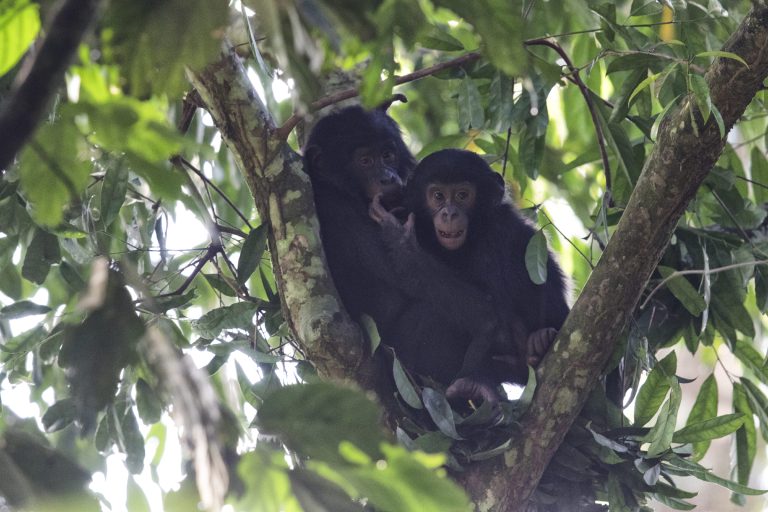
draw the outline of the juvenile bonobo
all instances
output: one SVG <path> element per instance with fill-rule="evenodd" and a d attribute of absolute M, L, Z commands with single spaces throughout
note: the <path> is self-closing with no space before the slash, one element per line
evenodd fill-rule
<path fill-rule="evenodd" d="M 461 273 L 468 281 L 491 295 L 501 317 L 508 324 L 506 328 L 515 333 L 509 337 L 515 346 L 495 344 L 489 348 L 497 380 L 523 383 L 527 376 L 527 363 L 536 366 L 546 352 L 569 312 L 563 274 L 551 254 L 547 261 L 547 281 L 541 285 L 533 284 L 525 265 L 526 248 L 535 230 L 505 198 L 504 180 L 481 157 L 469 151 L 448 149 L 431 154 L 420 162 L 408 184 L 407 201 L 409 207 L 415 214 L 415 230 L 420 245 L 433 256 Z M 463 395 L 472 383 L 456 382 L 448 393 Z M 520 321 L 526 334 L 520 335 Z"/>
<path fill-rule="evenodd" d="M 474 361 L 465 362 L 466 349 L 475 338 L 494 339 L 507 335 L 507 331 L 499 320 L 488 295 L 458 276 L 454 270 L 438 262 L 419 248 L 411 231 L 411 244 L 401 235 L 412 226 L 413 220 L 403 226 L 390 212 L 401 204 L 403 182 L 416 163 L 403 142 L 397 125 L 386 113 L 387 104 L 369 112 L 356 105 L 322 118 L 314 127 L 305 146 L 304 163 L 312 182 L 322 241 L 332 276 L 345 307 L 354 318 L 367 313 L 376 323 L 383 343 L 392 346 L 400 360 L 412 371 L 448 385 L 477 365 Z M 382 224 L 369 215 L 369 207 L 374 196 L 376 204 L 391 222 Z M 481 389 L 472 397 L 492 401 L 499 399 L 494 393 Z"/>

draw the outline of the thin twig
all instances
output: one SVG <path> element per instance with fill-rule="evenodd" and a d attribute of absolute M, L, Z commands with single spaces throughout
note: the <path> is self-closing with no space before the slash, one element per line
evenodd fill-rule
<path fill-rule="evenodd" d="M 459 57 L 425 68 L 421 69 L 409 74 L 395 77 L 395 85 L 399 85 L 417 80 L 437 73 L 446 69 L 460 66 L 478 60 L 482 55 L 478 52 L 471 52 Z M 316 111 L 322 108 L 359 95 L 359 89 L 350 89 L 341 91 L 312 102 L 309 106 L 309 111 Z M 286 140 L 288 136 L 298 123 L 303 119 L 304 115 L 294 112 L 285 123 L 276 130 L 276 136 L 281 140 Z"/>
<path fill-rule="evenodd" d="M 665 278 L 653 289 L 640 306 L 640 309 L 644 309 L 650 300 L 657 291 L 669 281 L 677 277 L 687 275 L 709 275 L 751 265 L 768 265 L 768 260 L 758 260 L 756 261 L 744 262 L 736 263 L 712 269 L 706 270 L 693 269 L 689 270 L 676 271 Z"/>
<path fill-rule="evenodd" d="M 181 295 L 190 285 L 194 279 L 202 270 L 203 266 L 214 258 L 218 254 L 223 252 L 223 248 L 220 244 L 212 243 L 208 248 L 205 254 L 198 261 L 192 272 L 180 286 L 174 291 L 159 295 L 154 297 L 156 299 Z"/>
<path fill-rule="evenodd" d="M 253 229 L 246 217 L 221 189 L 215 185 L 212 181 L 205 176 L 205 174 L 184 158 L 179 155 L 172 157 L 171 161 L 176 164 L 188 169 L 197 175 L 208 186 L 214 189 L 243 221 L 247 225 L 249 229 Z"/>
<path fill-rule="evenodd" d="M 571 79 L 579 88 L 590 112 L 597 136 L 597 140 L 603 164 L 606 183 L 606 191 L 609 206 L 613 206 L 612 193 L 612 185 L 610 165 L 607 152 L 605 145 L 605 140 L 601 125 L 594 105 L 589 90 L 586 85 L 581 79 L 579 73 L 579 69 L 574 65 L 565 51 L 559 44 L 548 38 L 541 38 L 524 41 L 524 45 L 529 46 L 544 46 L 553 49 L 563 60 L 571 73 Z"/>
<path fill-rule="evenodd" d="M 549 225 L 553 226 L 556 231 L 578 252 L 587 263 L 589 265 L 590 269 L 594 269 L 594 265 L 589 257 L 586 256 L 574 243 L 568 236 L 566 236 L 541 208 L 538 208 L 539 213 L 541 213 L 546 219 Z"/>

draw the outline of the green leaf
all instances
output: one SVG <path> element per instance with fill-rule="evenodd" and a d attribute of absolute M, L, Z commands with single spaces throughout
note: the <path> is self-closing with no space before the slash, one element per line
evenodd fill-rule
<path fill-rule="evenodd" d="M 657 138 L 658 130 L 662 121 L 668 113 L 673 107 L 677 105 L 677 101 L 681 97 L 678 95 L 669 102 L 657 116 L 651 128 L 651 137 L 654 141 Z"/>
<path fill-rule="evenodd" d="M 686 473 L 703 481 L 714 483 L 724 487 L 732 491 L 747 495 L 760 495 L 765 493 L 765 490 L 754 489 L 720 477 L 715 475 L 705 468 L 700 465 L 674 455 L 667 459 L 668 463 L 674 467 L 682 470 Z"/>
<path fill-rule="evenodd" d="M 22 277 L 30 281 L 41 285 L 45 280 L 52 264 L 60 262 L 61 256 L 58 237 L 38 228 L 35 233 L 25 255 L 22 267 Z"/>
<path fill-rule="evenodd" d="M 644 439 L 646 441 L 651 443 L 647 450 L 647 457 L 654 458 L 660 455 L 669 449 L 673 438 L 679 408 L 682 396 L 679 383 L 674 379 L 671 386 L 669 399 L 663 405 L 659 413 L 656 423 Z"/>
<path fill-rule="evenodd" d="M 502 132 L 511 127 L 513 123 L 514 107 L 514 80 L 501 72 L 497 72 L 491 81 L 488 101 L 489 119 L 489 124 L 498 131 Z"/>
<path fill-rule="evenodd" d="M 632 71 L 639 70 L 644 72 L 655 65 L 664 62 L 663 57 L 654 53 L 634 53 L 627 55 L 622 55 L 615 58 L 609 63 L 606 70 L 606 74 L 609 74 L 621 71 Z"/>
<path fill-rule="evenodd" d="M 53 310 L 49 307 L 44 305 L 39 305 L 31 301 L 23 300 L 7 306 L 0 308 L 0 319 L 14 319 L 32 315 L 45 314 Z"/>
<path fill-rule="evenodd" d="M 748 483 L 752 467 L 756 453 L 757 439 L 756 431 L 753 417 L 753 413 L 745 390 L 741 383 L 736 382 L 733 386 L 733 405 L 734 411 L 745 414 L 743 425 L 736 432 L 736 479 L 739 483 L 744 484 Z"/>
<path fill-rule="evenodd" d="M 710 374 L 703 383 L 697 396 L 686 423 L 686 427 L 716 417 L 717 413 L 718 399 L 718 393 L 717 382 L 714 374 Z M 701 441 L 693 444 L 693 456 L 694 460 L 700 460 L 706 453 L 710 445 L 709 441 Z"/>
<path fill-rule="evenodd" d="M 635 405 L 635 426 L 643 426 L 655 415 L 664 401 L 666 395 L 669 390 L 676 371 L 677 362 L 675 352 L 671 352 L 663 360 L 659 361 L 650 373 L 642 387 L 638 393 Z"/>
<path fill-rule="evenodd" d="M 733 353 L 759 380 L 765 384 L 768 384 L 768 372 L 764 366 L 764 357 L 754 348 L 750 342 L 742 340 L 738 340 L 735 345 Z"/>
<path fill-rule="evenodd" d="M 322 512 L 363 512 L 363 506 L 359 503 L 353 501 L 340 487 L 310 471 L 299 469 L 289 472 L 291 486 L 291 490 L 305 511 Z M 248 508 L 247 510 L 264 510 L 259 508 Z M 282 511 L 286 508 L 276 509 Z"/>
<path fill-rule="evenodd" d="M 730 52 L 715 50 L 707 51 L 701 52 L 695 55 L 696 58 L 701 57 L 718 57 L 736 60 L 741 63 L 748 68 L 750 67 L 745 60 L 737 54 Z"/>
<path fill-rule="evenodd" d="M 765 314 L 768 310 L 768 271 L 764 270 L 761 266 L 757 266 L 755 270 L 755 298 L 756 306 L 761 313 Z"/>
<path fill-rule="evenodd" d="M 752 340 L 756 336 L 753 320 L 742 302 L 733 300 L 724 300 L 724 294 L 718 294 L 712 293 L 712 304 L 714 308 L 724 321 L 730 326 L 746 335 Z"/>
<path fill-rule="evenodd" d="M 442 433 L 454 439 L 459 440 L 463 438 L 457 433 L 452 410 L 443 394 L 431 388 L 425 387 L 422 391 L 422 400 L 430 416 Z"/>
<path fill-rule="evenodd" d="M 261 432 L 278 436 L 292 449 L 305 456 L 336 463 L 344 461 L 339 452 L 340 443 L 346 440 L 372 457 L 380 457 L 379 445 L 383 438 L 378 422 L 380 413 L 377 407 L 361 392 L 324 382 L 315 382 L 307 384 L 287 386 L 268 395 L 258 411 L 256 422 Z"/>
<path fill-rule="evenodd" d="M 466 74 L 460 84 L 458 90 L 458 118 L 459 126 L 462 131 L 467 131 L 470 129 L 481 129 L 485 123 L 484 112 L 480 93 L 474 81 Z"/>
<path fill-rule="evenodd" d="M 722 139 L 725 135 L 725 127 L 723 119 L 721 114 L 718 108 L 713 104 L 711 106 L 711 114 L 713 115 L 718 126 L 720 136 Z"/>
<path fill-rule="evenodd" d="M 128 478 L 126 496 L 126 508 L 132 512 L 151 512 L 151 509 L 148 500 L 141 487 L 137 484 L 133 478 Z"/>
<path fill-rule="evenodd" d="M 126 165 L 120 160 L 107 168 L 102 184 L 101 195 L 101 220 L 105 227 L 109 227 L 117 217 L 125 200 L 128 184 L 129 171 Z"/>
<path fill-rule="evenodd" d="M 463 0 L 440 0 L 437 4 L 447 7 L 473 25 L 483 41 L 483 53 L 491 62 L 494 66 L 500 69 L 510 76 L 518 76 L 524 70 L 529 59 L 524 49 L 520 36 L 524 34 L 523 19 L 520 13 L 520 5 L 516 2 L 509 2 L 505 0 L 490 0 L 483 2 L 467 2 Z"/>
<path fill-rule="evenodd" d="M 38 129 L 33 138 L 22 150 L 20 154 L 19 173 L 20 183 L 32 208 L 30 212 L 35 221 L 44 226 L 57 226 L 63 219 L 63 208 L 72 200 L 78 198 L 87 184 L 92 165 L 88 159 L 89 151 L 85 140 L 76 129 L 73 119 L 75 106 L 66 105 L 59 108 L 60 118 L 53 124 L 44 124 Z"/>
<path fill-rule="evenodd" d="M 673 442 L 678 443 L 693 443 L 712 440 L 735 432 L 744 422 L 744 415 L 741 413 L 733 413 L 706 420 L 693 423 L 688 422 L 687 426 L 674 433 Z"/>
<path fill-rule="evenodd" d="M 411 407 L 415 409 L 423 409 L 423 406 L 419 397 L 419 393 L 413 385 L 404 370 L 399 360 L 395 357 L 393 360 L 393 373 L 396 386 L 398 391 L 405 402 Z"/>
<path fill-rule="evenodd" d="M 131 474 L 140 474 L 144 467 L 144 462 L 145 450 L 144 439 L 139 428 L 138 422 L 132 408 L 128 408 L 120 424 L 125 445 L 126 461 L 125 460 L 126 467 Z"/>
<path fill-rule="evenodd" d="M 113 31 L 112 40 L 116 61 L 122 65 L 124 76 L 128 77 L 128 87 L 135 96 L 148 97 L 153 93 L 158 96 L 164 93 L 170 98 L 179 97 L 189 87 L 185 77 L 185 66 L 194 69 L 199 69 L 211 62 L 220 50 L 221 38 L 228 19 L 229 11 L 226 2 L 211 2 L 207 0 L 170 0 L 162 2 L 112 2 L 103 20 L 103 29 Z"/>
<path fill-rule="evenodd" d="M 682 275 L 678 275 L 666 281 L 666 285 L 672 293 L 691 314 L 698 317 L 708 307 L 704 299 L 687 279 Z M 675 272 L 675 269 L 659 265 L 657 269 L 665 280 Z"/>
<path fill-rule="evenodd" d="M 709 92 L 709 87 L 704 77 L 694 74 L 689 75 L 690 86 L 702 115 L 703 121 L 706 123 L 709 118 L 712 104 Z"/>
<path fill-rule="evenodd" d="M 659 79 L 664 73 L 656 73 L 649 76 L 640 82 L 634 89 L 630 95 L 627 101 L 631 103 L 635 96 L 640 93 L 645 89 L 649 87 L 653 83 Z"/>
<path fill-rule="evenodd" d="M 614 104 L 614 108 L 607 123 L 611 124 L 619 122 L 627 116 L 630 106 L 630 97 L 639 84 L 644 80 L 647 74 L 646 69 L 643 68 L 634 70 L 622 81 L 621 86 Z"/>
<path fill-rule="evenodd" d="M 5 0 L 0 6 L 0 77 L 6 73 L 17 64 L 39 33 L 41 26 L 39 11 L 39 5 L 28 0 Z"/>
<path fill-rule="evenodd" d="M 753 383 L 749 379 L 742 377 L 741 382 L 744 387 L 745 392 L 752 409 L 759 419 L 759 424 L 762 436 L 764 440 L 768 439 L 768 400 L 761 390 Z"/>
<path fill-rule="evenodd" d="M 253 317 L 258 308 L 257 304 L 250 302 L 241 302 L 211 310 L 198 319 L 192 322 L 193 329 L 196 329 L 201 336 L 207 339 L 215 339 L 222 330 L 239 328 L 246 330 L 250 330 L 253 325 Z"/>
<path fill-rule="evenodd" d="M 547 241 L 542 231 L 538 230 L 531 238 L 527 245 L 525 255 L 525 263 L 528 274 L 534 284 L 542 284 L 546 282 L 547 276 L 547 263 L 549 255 L 547 248 Z"/>
<path fill-rule="evenodd" d="M 362 313 L 359 318 L 359 321 L 370 343 L 370 352 L 374 353 L 380 345 L 381 337 L 375 322 L 369 315 Z"/>
<path fill-rule="evenodd" d="M 142 420 L 147 426 L 158 422 L 162 416 L 163 404 L 156 392 L 149 385 L 144 379 L 139 378 L 136 383 L 136 403 L 139 415 Z"/>
<path fill-rule="evenodd" d="M 76 269 L 72 265 L 65 261 L 62 261 L 59 266 L 59 273 L 66 283 L 70 286 L 73 291 L 78 292 L 82 291 L 86 285 L 85 281 Z"/>
<path fill-rule="evenodd" d="M 421 34 L 418 38 L 418 43 L 425 48 L 447 51 L 460 51 L 464 49 L 464 45 L 458 40 L 449 34 L 443 27 L 432 25 L 426 33 Z"/>
<path fill-rule="evenodd" d="M 69 398 L 65 398 L 55 403 L 49 407 L 41 419 L 46 432 L 49 433 L 55 432 L 64 428 L 71 424 L 75 420 L 76 414 L 76 408 L 73 400 Z"/>
<path fill-rule="evenodd" d="M 249 232 L 242 246 L 237 266 L 237 279 L 240 284 L 244 284 L 252 274 L 258 266 L 263 256 L 267 243 L 267 228 L 266 224 L 261 224 Z"/>
<path fill-rule="evenodd" d="M 236 297 L 237 293 L 234 288 L 238 287 L 236 283 L 232 282 L 220 274 L 216 273 L 201 273 L 210 286 L 223 295 L 230 297 Z"/>

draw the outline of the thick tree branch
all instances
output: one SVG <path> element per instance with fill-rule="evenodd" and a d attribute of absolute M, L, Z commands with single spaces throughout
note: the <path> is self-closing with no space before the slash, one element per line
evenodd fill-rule
<path fill-rule="evenodd" d="M 662 123 L 656 143 L 616 230 L 542 366 L 539 384 L 532 404 L 522 422 L 522 431 L 512 447 L 501 460 L 494 460 L 474 468 L 464 476 L 464 483 L 477 503 L 480 498 L 492 511 L 521 511 L 526 509 L 528 499 L 557 448 L 580 411 L 615 346 L 615 342 L 635 307 L 649 277 L 668 244 L 677 222 L 724 148 L 725 141 L 712 117 L 704 126 L 693 98 L 688 96 Z M 712 101 L 722 115 L 727 133 L 743 113 L 768 76 L 768 9 L 764 2 L 755 2 L 754 7 L 722 49 L 737 54 L 748 63 L 748 68 L 732 59 L 717 59 L 706 74 Z M 700 123 L 697 136 L 691 124 L 692 117 Z"/>
<path fill-rule="evenodd" d="M 43 116 L 48 110 L 51 99 L 57 88 L 61 86 L 63 75 L 88 29 L 101 10 L 102 0 L 67 0 L 61 4 L 50 25 L 47 29 L 47 34 L 38 51 L 29 55 L 17 77 L 11 94 L 0 107 L 0 134 L 4 134 L 0 143 L 0 172 L 4 171 L 13 161 L 16 154 L 33 133 Z"/>
<path fill-rule="evenodd" d="M 277 129 L 250 83 L 240 59 L 233 51 L 226 51 L 218 61 L 201 71 L 190 71 L 188 75 L 234 156 L 254 199 L 262 221 L 270 225 L 269 246 L 285 318 L 308 357 L 323 375 L 334 378 L 353 379 L 370 388 L 374 385 L 366 380 L 370 372 L 364 365 L 368 361 L 359 327 L 349 319 L 339 300 L 325 264 L 309 179 L 303 169 L 301 158 L 277 134 Z"/>

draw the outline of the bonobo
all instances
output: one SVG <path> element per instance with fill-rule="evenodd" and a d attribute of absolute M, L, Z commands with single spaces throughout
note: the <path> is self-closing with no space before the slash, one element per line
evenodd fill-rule
<path fill-rule="evenodd" d="M 390 212 L 402 202 L 402 183 L 416 163 L 403 142 L 397 125 L 386 113 L 387 104 L 369 112 L 358 106 L 348 107 L 321 119 L 314 127 L 305 146 L 304 163 L 312 182 L 322 241 L 332 276 L 345 307 L 354 318 L 367 313 L 376 323 L 383 343 L 392 346 L 400 360 L 412 371 L 448 385 L 458 377 L 473 375 L 484 362 L 470 358 L 465 361 L 468 346 L 476 339 L 490 340 L 508 335 L 495 310 L 488 294 L 482 292 L 449 267 L 438 262 L 419 247 L 412 231 L 413 219 L 403 225 Z M 369 215 L 371 200 L 376 197 L 375 205 L 390 222 Z M 493 401 L 498 397 L 483 388 L 472 397 Z"/>
<path fill-rule="evenodd" d="M 547 280 L 539 286 L 531 280 L 525 265 L 526 248 L 535 230 L 505 198 L 504 180 L 480 157 L 470 151 L 447 149 L 428 155 L 417 166 L 408 185 L 407 203 L 415 215 L 415 230 L 420 245 L 437 259 L 460 272 L 469 282 L 490 294 L 507 329 L 515 334 L 508 337 L 518 346 L 500 346 L 496 344 L 490 348 L 497 378 L 502 381 L 525 382 L 528 364 L 536 366 L 547 350 L 568 314 L 563 274 L 550 253 L 547 264 Z M 461 389 L 471 384 L 457 382 L 449 392 L 460 395 L 469 391 Z M 521 320 L 527 335 L 519 336 Z"/>

